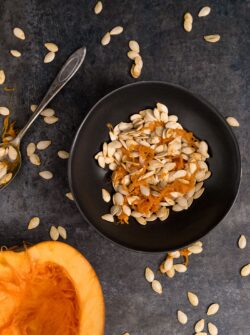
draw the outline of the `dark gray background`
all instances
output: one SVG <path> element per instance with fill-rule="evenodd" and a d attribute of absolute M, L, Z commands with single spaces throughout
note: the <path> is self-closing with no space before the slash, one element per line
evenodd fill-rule
<path fill-rule="evenodd" d="M 51 104 L 61 121 L 54 125 L 46 125 L 40 117 L 25 138 L 22 147 L 24 153 L 27 143 L 51 138 L 53 145 L 41 154 L 43 164 L 38 168 L 30 164 L 24 154 L 21 172 L 14 182 L 0 194 L 0 245 L 15 245 L 25 241 L 33 243 L 49 239 L 49 228 L 51 224 L 66 226 L 68 233 L 68 242 L 80 250 L 89 260 L 96 270 L 103 286 L 106 304 L 106 334 L 117 335 L 127 331 L 132 335 L 193 334 L 193 322 L 204 316 L 206 306 L 213 301 L 220 303 L 221 309 L 211 320 L 217 324 L 221 335 L 244 335 L 250 333 L 250 280 L 239 276 L 239 268 L 249 261 L 250 243 L 242 252 L 236 247 L 239 234 L 250 236 L 249 137 L 250 69 L 249 63 L 250 45 L 250 1 L 244 0 L 219 1 L 155 0 L 104 1 L 104 11 L 97 17 L 92 13 L 95 1 L 79 0 L 0 0 L 0 68 L 5 69 L 7 86 L 17 88 L 12 98 L 0 88 L 0 105 L 10 107 L 18 127 L 22 127 L 30 116 L 29 105 L 39 102 L 54 77 L 69 54 L 82 45 L 87 45 L 88 53 L 84 65 L 76 76 Z M 67 162 L 59 159 L 56 154 L 59 149 L 69 150 L 76 131 L 86 113 L 98 99 L 115 88 L 134 81 L 128 73 L 131 64 L 126 55 L 129 39 L 139 40 L 144 64 L 141 80 L 162 80 L 179 84 L 203 96 L 218 108 L 224 116 L 233 115 L 240 121 L 241 127 L 235 131 L 241 149 L 243 170 L 241 188 L 235 205 L 221 224 L 203 239 L 204 249 L 203 254 L 191 257 L 190 266 L 187 273 L 178 275 L 172 280 L 161 277 L 164 289 L 162 296 L 156 295 L 144 280 L 143 274 L 146 264 L 155 269 L 165 254 L 143 254 L 125 250 L 102 238 L 84 222 L 74 204 L 64 196 L 69 191 L 67 177 Z M 100 37 L 115 25 L 124 25 L 124 34 L 113 38 L 111 44 L 105 48 L 100 45 Z M 49 40 L 59 44 L 60 49 L 54 62 L 47 64 L 42 63 L 47 50 L 42 45 Z M 193 30 L 189 35 L 182 30 L 182 15 L 188 9 L 195 15 Z M 200 298 L 200 307 L 191 309 L 186 300 L 186 290 L 196 291 Z M 181 308 L 188 313 L 190 320 L 186 327 L 179 325 L 175 316 L 177 308 Z M 223 37 L 217 45 L 203 42 L 202 35 L 218 32 Z M 32 216 L 40 216 L 41 225 L 33 231 L 27 231 L 27 223 Z M 202 5 L 209 5 L 213 8 L 210 16 L 198 20 L 197 13 Z M 44 168 L 54 172 L 54 180 L 45 181 L 38 177 L 38 171 Z M 14 26 L 23 28 L 27 36 L 25 41 L 18 40 L 11 34 Z M 9 49 L 19 49 L 24 55 L 18 60 L 9 55 Z"/>

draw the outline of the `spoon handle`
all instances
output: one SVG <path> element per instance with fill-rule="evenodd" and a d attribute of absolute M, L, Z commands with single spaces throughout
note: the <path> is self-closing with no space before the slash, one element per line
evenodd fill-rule
<path fill-rule="evenodd" d="M 32 116 L 30 118 L 27 123 L 12 142 L 13 145 L 19 146 L 20 142 L 22 138 L 38 116 L 45 108 L 48 104 L 65 85 L 73 76 L 77 71 L 83 62 L 85 58 L 86 52 L 86 48 L 82 47 L 73 53 L 69 58 L 60 71 L 47 92 L 39 105 Z"/>

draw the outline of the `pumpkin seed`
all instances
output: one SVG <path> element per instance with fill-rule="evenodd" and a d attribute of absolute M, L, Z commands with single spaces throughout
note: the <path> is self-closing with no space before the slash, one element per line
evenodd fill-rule
<path fill-rule="evenodd" d="M 111 198 L 110 194 L 107 190 L 103 188 L 102 191 L 102 197 L 104 201 L 108 203 L 109 201 L 110 203 Z"/>
<path fill-rule="evenodd" d="M 16 27 L 13 29 L 13 32 L 14 36 L 18 38 L 18 39 L 25 40 L 25 35 L 24 31 L 20 28 Z"/>
<path fill-rule="evenodd" d="M 59 227 L 57 229 L 59 234 L 65 241 L 67 238 L 67 232 L 65 228 L 61 226 L 57 226 Z"/>
<path fill-rule="evenodd" d="M 15 161 L 16 160 L 18 155 L 17 151 L 13 146 L 9 146 L 8 149 L 8 154 L 9 158 L 11 161 Z"/>
<path fill-rule="evenodd" d="M 182 273 L 187 271 L 187 266 L 183 264 L 175 264 L 174 267 L 175 271 L 178 271 L 176 272 Z"/>
<path fill-rule="evenodd" d="M 213 323 L 209 322 L 208 325 L 208 330 L 210 334 L 211 335 L 218 335 L 218 329 L 217 328 Z"/>
<path fill-rule="evenodd" d="M 51 172 L 47 170 L 45 171 L 43 171 L 39 172 L 39 175 L 44 179 L 49 180 L 53 178 L 53 176 L 52 172 Z"/>
<path fill-rule="evenodd" d="M 244 249 L 245 248 L 247 243 L 245 235 L 240 235 L 240 237 L 238 241 L 238 245 L 240 249 Z"/>
<path fill-rule="evenodd" d="M 45 123 L 49 124 L 53 124 L 57 122 L 59 119 L 57 117 L 53 116 L 48 116 L 44 117 L 44 119 Z"/>
<path fill-rule="evenodd" d="M 38 105 L 34 104 L 33 103 L 30 107 L 30 110 L 33 112 L 35 112 L 36 108 L 37 110 Z"/>
<path fill-rule="evenodd" d="M 44 63 L 49 63 L 53 61 L 55 57 L 55 52 L 50 52 L 52 51 L 48 52 L 45 56 L 44 61 Z"/>
<path fill-rule="evenodd" d="M 202 319 L 198 321 L 197 321 L 194 327 L 195 332 L 197 333 L 202 332 L 205 326 L 205 321 L 206 320 Z"/>
<path fill-rule="evenodd" d="M 244 277 L 249 276 L 250 274 L 250 264 L 246 264 L 248 265 L 243 266 L 241 270 L 241 276 Z"/>
<path fill-rule="evenodd" d="M 67 198 L 73 201 L 74 201 L 74 200 L 73 196 L 71 192 L 69 192 L 65 194 Z"/>
<path fill-rule="evenodd" d="M 58 157 L 62 159 L 68 159 L 69 157 L 69 153 L 67 151 L 61 150 L 59 151 L 58 152 Z"/>
<path fill-rule="evenodd" d="M 220 35 L 216 34 L 212 35 L 206 35 L 204 36 L 204 40 L 210 43 L 214 43 L 218 42 L 221 38 Z"/>
<path fill-rule="evenodd" d="M 173 278 L 175 274 L 175 271 L 173 266 L 171 269 L 166 272 L 166 274 L 169 278 Z"/>
<path fill-rule="evenodd" d="M 156 293 L 161 294 L 163 293 L 161 292 L 163 292 L 161 283 L 157 280 L 153 280 L 152 283 L 152 288 Z"/>
<path fill-rule="evenodd" d="M 48 117 L 54 116 L 55 112 L 54 110 L 50 108 L 47 108 L 43 110 L 40 114 L 41 116 Z"/>
<path fill-rule="evenodd" d="M 6 107 L 0 107 L 0 115 L 6 116 L 10 114 L 10 112 L 8 108 Z"/>
<path fill-rule="evenodd" d="M 41 163 L 41 161 L 38 155 L 34 153 L 29 156 L 30 162 L 34 165 L 39 166 Z"/>
<path fill-rule="evenodd" d="M 138 42 L 134 40 L 130 40 L 129 43 L 129 48 L 133 51 L 137 53 L 141 52 L 140 51 L 140 48 Z"/>
<path fill-rule="evenodd" d="M 110 32 L 111 37 L 113 35 L 118 35 L 122 33 L 123 31 L 123 27 L 121 26 L 118 26 L 114 27 Z"/>
<path fill-rule="evenodd" d="M 173 258 L 168 256 L 164 263 L 164 268 L 166 272 L 170 270 L 173 266 Z"/>
<path fill-rule="evenodd" d="M 5 80 L 6 79 L 4 70 L 0 70 L 0 85 L 4 84 Z"/>
<path fill-rule="evenodd" d="M 187 294 L 188 298 L 189 301 L 192 306 L 198 306 L 199 302 L 198 296 L 192 292 L 189 291 Z"/>
<path fill-rule="evenodd" d="M 131 50 L 132 51 L 128 51 L 127 55 L 129 59 L 133 60 L 140 55 L 135 51 Z"/>
<path fill-rule="evenodd" d="M 51 141 L 49 140 L 45 140 L 43 141 L 39 141 L 37 144 L 37 149 L 40 150 L 44 150 L 50 146 L 51 145 Z"/>
<path fill-rule="evenodd" d="M 193 17 L 192 17 L 191 13 L 187 12 L 186 14 L 185 12 L 184 19 L 184 30 L 187 32 L 191 32 L 192 28 L 193 21 Z"/>
<path fill-rule="evenodd" d="M 104 216 L 103 214 L 101 218 L 106 221 L 110 222 L 114 222 L 114 218 L 113 215 L 109 214 L 104 214 Z"/>
<path fill-rule="evenodd" d="M 22 53 L 17 50 L 10 50 L 10 54 L 14 57 L 18 58 L 21 57 L 22 54 L 20 54 Z"/>
<path fill-rule="evenodd" d="M 216 314 L 218 311 L 220 306 L 218 305 L 220 304 L 214 303 L 212 304 L 208 307 L 207 314 L 208 315 L 210 316 Z"/>
<path fill-rule="evenodd" d="M 30 156 L 34 154 L 36 149 L 36 145 L 33 143 L 29 143 L 26 149 L 27 152 L 27 156 Z"/>
<path fill-rule="evenodd" d="M 44 44 L 45 48 L 49 51 L 54 53 L 58 52 L 59 48 L 58 47 L 55 43 L 49 42 L 48 42 Z"/>
<path fill-rule="evenodd" d="M 154 272 L 148 267 L 146 267 L 145 272 L 145 279 L 150 283 L 152 283 L 154 279 L 155 275 L 154 277 Z"/>
<path fill-rule="evenodd" d="M 102 37 L 101 42 L 101 43 L 104 47 L 105 46 L 109 44 L 111 40 L 111 36 L 109 32 L 108 32 Z"/>
<path fill-rule="evenodd" d="M 201 8 L 198 14 L 198 17 L 204 17 L 210 14 L 211 10 L 212 9 L 208 6 L 203 6 L 205 7 Z"/>
<path fill-rule="evenodd" d="M 95 6 L 94 9 L 94 13 L 97 15 L 101 13 L 103 9 L 103 5 L 101 1 L 98 1 Z"/>
<path fill-rule="evenodd" d="M 38 217 L 34 217 L 29 221 L 28 228 L 30 230 L 36 228 L 40 223 L 40 218 Z"/>
<path fill-rule="evenodd" d="M 188 322 L 188 318 L 187 316 L 183 311 L 179 310 L 177 312 L 177 318 L 180 323 L 184 325 Z"/>
<path fill-rule="evenodd" d="M 232 127 L 239 127 L 240 125 L 236 118 L 232 117 L 227 117 L 226 120 L 228 124 Z"/>
<path fill-rule="evenodd" d="M 198 254 L 202 252 L 203 250 L 204 249 L 200 246 L 196 245 L 191 245 L 193 246 L 188 247 L 188 249 L 190 252 L 194 254 Z"/>
<path fill-rule="evenodd" d="M 180 251 L 179 250 L 171 252 L 170 252 L 167 254 L 173 258 L 178 258 L 182 255 L 180 255 Z"/>
<path fill-rule="evenodd" d="M 13 174 L 11 172 L 6 174 L 5 175 L 5 176 L 0 179 L 0 185 L 3 185 L 8 183 L 12 178 Z"/>
<path fill-rule="evenodd" d="M 51 239 L 55 241 L 58 240 L 59 236 L 59 234 L 58 229 L 54 226 L 52 225 L 50 229 L 50 235 Z"/>
<path fill-rule="evenodd" d="M 140 185 L 140 191 L 142 194 L 143 195 L 147 197 L 150 195 L 150 191 L 149 188 L 142 185 Z"/>

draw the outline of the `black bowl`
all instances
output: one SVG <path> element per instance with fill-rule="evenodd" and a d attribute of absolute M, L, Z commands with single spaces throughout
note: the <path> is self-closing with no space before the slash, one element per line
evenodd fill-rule
<path fill-rule="evenodd" d="M 167 251 L 181 248 L 199 239 L 206 234 L 222 220 L 230 209 L 236 197 L 240 182 L 241 164 L 239 149 L 236 139 L 231 129 L 221 115 L 210 103 L 181 87 L 163 82 L 137 82 L 120 88 L 105 96 L 91 109 L 78 130 L 72 148 L 69 163 L 69 180 L 71 189 L 77 205 L 84 218 L 102 234 L 120 245 L 136 250 L 154 252 Z M 114 224 L 102 220 L 101 215 L 108 213 L 111 205 L 105 203 L 102 199 L 101 189 L 105 188 L 112 191 L 111 183 L 105 170 L 101 169 L 94 160 L 94 156 L 100 149 L 103 142 L 108 140 L 107 122 L 115 125 L 121 121 L 129 121 L 130 115 L 150 106 L 155 106 L 156 102 L 161 102 L 167 105 L 169 109 L 169 113 L 177 115 L 184 128 L 190 130 L 199 138 L 208 142 L 210 156 L 208 162 L 212 175 L 205 183 L 205 191 L 200 199 L 196 200 L 188 210 L 176 213 L 172 212 L 165 222 L 156 221 L 143 226 L 132 220 L 130 224 Z"/>

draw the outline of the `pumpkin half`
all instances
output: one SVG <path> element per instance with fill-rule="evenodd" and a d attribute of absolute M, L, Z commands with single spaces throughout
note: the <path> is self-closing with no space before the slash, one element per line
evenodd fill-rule
<path fill-rule="evenodd" d="M 7 251 L 0 252 L 0 335 L 104 335 L 104 301 L 101 287 L 95 272 L 87 260 L 74 248 L 64 243 L 51 241 L 40 243 L 21 252 Z"/>

